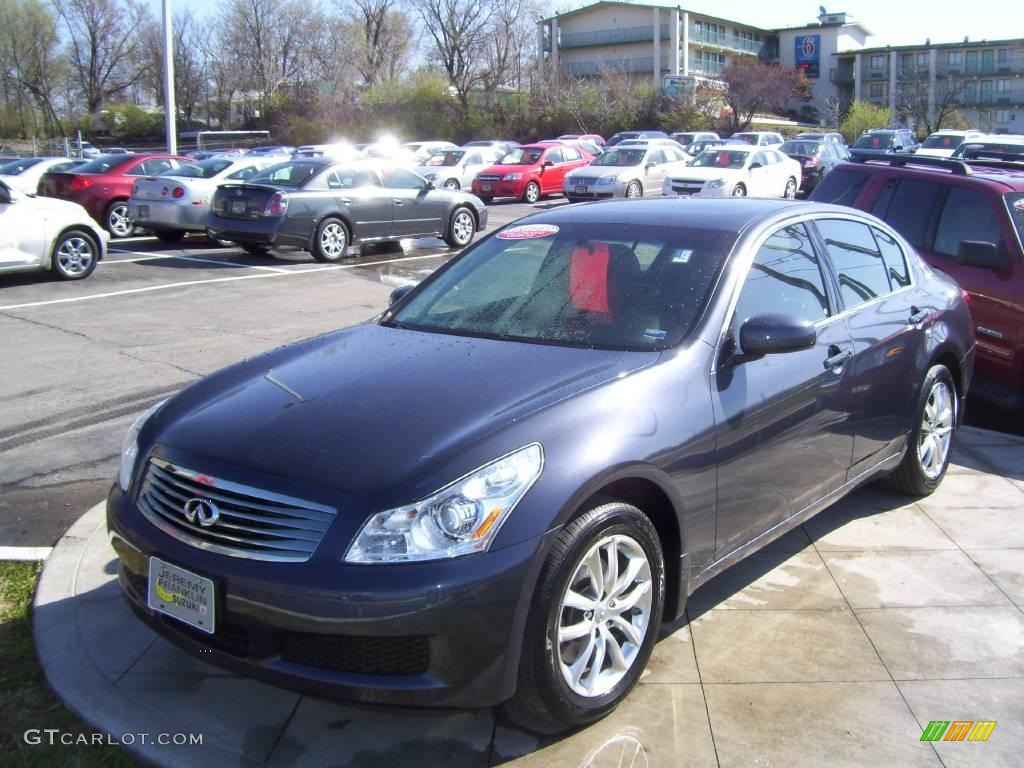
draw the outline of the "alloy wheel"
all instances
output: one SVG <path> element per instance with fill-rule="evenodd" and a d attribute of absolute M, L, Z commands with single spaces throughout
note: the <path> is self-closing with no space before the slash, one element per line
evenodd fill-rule
<path fill-rule="evenodd" d="M 457 244 L 464 246 L 471 241 L 475 230 L 475 222 L 472 215 L 467 211 L 463 209 L 456 214 L 452 224 L 452 228 L 453 238 Z"/>
<path fill-rule="evenodd" d="M 69 237 L 63 241 L 58 249 L 56 256 L 59 263 L 59 267 L 62 272 L 70 277 L 78 276 L 88 271 L 91 267 L 95 258 L 94 246 L 83 237 Z"/>
<path fill-rule="evenodd" d="M 444 184 L 444 188 L 448 190 L 459 190 L 460 186 L 458 181 L 454 179 L 448 179 Z"/>
<path fill-rule="evenodd" d="M 918 458 L 923 472 L 930 480 L 934 480 L 940 476 L 947 461 L 952 438 L 954 414 L 953 396 L 947 384 L 942 380 L 934 382 L 924 408 L 918 442 Z"/>
<path fill-rule="evenodd" d="M 108 217 L 109 230 L 116 236 L 121 237 L 126 237 L 132 233 L 133 225 L 128 217 L 128 205 L 122 203 L 111 207 Z"/>
<path fill-rule="evenodd" d="M 540 189 L 538 185 L 532 182 L 526 186 L 525 193 L 525 201 L 531 204 L 536 203 L 540 197 Z"/>
<path fill-rule="evenodd" d="M 639 184 L 633 181 L 628 187 L 626 191 L 626 197 L 634 199 L 642 197 L 642 190 Z"/>
<path fill-rule="evenodd" d="M 589 549 L 577 566 L 565 589 L 559 609 L 557 624 L 558 663 L 565 683 L 578 695 L 589 698 L 605 695 L 622 681 L 639 654 L 650 627 L 653 597 L 652 570 L 644 548 L 632 537 L 620 533 L 602 537 Z"/>
<path fill-rule="evenodd" d="M 331 222 L 324 227 L 321 233 L 320 240 L 321 250 L 327 258 L 332 260 L 340 258 L 344 256 L 347 245 L 347 236 L 343 226 L 337 222 Z"/>
<path fill-rule="evenodd" d="M 788 199 L 794 199 L 796 195 L 796 183 L 791 177 L 787 182 L 784 194 L 784 197 Z"/>

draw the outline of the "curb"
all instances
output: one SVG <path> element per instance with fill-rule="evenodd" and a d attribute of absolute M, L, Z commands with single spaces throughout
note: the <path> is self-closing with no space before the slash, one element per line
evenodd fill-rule
<path fill-rule="evenodd" d="M 100 502 L 76 521 L 56 544 L 41 573 L 33 603 L 33 631 L 38 660 L 48 683 L 60 700 L 93 728 L 122 742 L 124 735 L 176 733 L 180 727 L 153 712 L 129 703 L 109 680 L 95 668 L 83 649 L 80 637 L 78 614 L 75 603 L 77 573 L 81 559 L 89 545 L 97 537 L 105 537 L 105 502 Z M 213 744 L 168 746 L 139 743 L 137 738 L 134 743 L 121 745 L 128 753 L 151 764 L 176 768 L 189 768 L 202 765 L 254 767 L 258 765 Z"/>

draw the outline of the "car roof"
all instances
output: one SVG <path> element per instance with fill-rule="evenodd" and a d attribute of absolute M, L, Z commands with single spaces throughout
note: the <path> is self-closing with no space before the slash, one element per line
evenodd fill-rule
<path fill-rule="evenodd" d="M 1016 191 L 1024 191 L 1024 169 L 1018 164 L 1006 163 L 1002 164 L 998 161 L 974 161 L 951 158 L 937 158 L 906 156 L 902 157 L 862 155 L 837 167 L 845 167 L 861 169 L 873 174 L 915 176 L 919 178 L 956 179 L 977 179 L 983 183 L 1000 185 L 1003 192 Z M 960 172 L 963 165 L 967 167 L 968 173 Z"/>

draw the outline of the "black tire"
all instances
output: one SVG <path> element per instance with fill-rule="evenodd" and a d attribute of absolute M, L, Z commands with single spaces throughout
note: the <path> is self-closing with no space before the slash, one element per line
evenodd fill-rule
<path fill-rule="evenodd" d="M 161 242 L 172 243 L 181 241 L 186 236 L 186 231 L 178 229 L 161 229 L 153 231 L 155 235 Z"/>
<path fill-rule="evenodd" d="M 516 695 L 505 706 L 510 717 L 517 722 L 545 732 L 552 732 L 593 722 L 607 715 L 621 702 L 637 682 L 652 652 L 660 627 L 665 587 L 665 573 L 662 549 L 658 535 L 650 519 L 637 508 L 620 501 L 600 499 L 561 530 L 553 544 L 540 574 L 526 622 Z M 563 610 L 576 610 L 562 607 L 562 599 L 589 549 L 600 540 L 615 534 L 624 534 L 640 545 L 649 564 L 652 600 L 644 637 L 631 664 L 618 683 L 602 695 L 586 697 L 574 692 L 563 676 L 558 627 Z M 580 614 L 588 621 L 593 621 L 592 611 L 590 616 Z"/>
<path fill-rule="evenodd" d="M 470 209 L 464 206 L 460 206 L 454 210 L 450 218 L 448 226 L 443 238 L 447 245 L 452 248 L 464 248 L 471 243 L 475 235 L 477 223 L 476 218 Z"/>
<path fill-rule="evenodd" d="M 945 475 L 953 450 L 959 405 L 956 387 L 949 369 L 938 363 L 930 368 L 923 382 L 915 414 L 913 427 L 908 438 L 907 450 L 899 466 L 887 479 L 887 483 L 893 490 L 910 496 L 919 497 L 930 495 L 938 487 Z M 944 387 L 949 394 L 950 421 L 949 444 L 937 475 L 926 470 L 920 455 L 923 440 L 928 439 L 928 434 L 925 430 L 926 412 L 938 387 Z"/>
<path fill-rule="evenodd" d="M 744 185 L 741 183 L 735 186 L 731 192 L 731 196 L 736 197 L 745 197 L 747 193 Z"/>
<path fill-rule="evenodd" d="M 524 189 L 523 201 L 529 204 L 535 204 L 542 198 L 542 191 L 540 185 L 534 181 L 529 181 Z"/>
<path fill-rule="evenodd" d="M 124 200 L 118 200 L 111 203 L 105 211 L 104 215 L 103 226 L 113 238 L 128 237 L 135 233 L 135 226 L 127 219 L 128 207 L 128 203 Z"/>
<path fill-rule="evenodd" d="M 461 188 L 460 182 L 456 179 L 452 178 L 454 179 L 449 179 L 444 182 L 443 188 L 447 190 L 460 190 Z"/>
<path fill-rule="evenodd" d="M 51 264 L 53 275 L 62 280 L 81 280 L 87 278 L 95 269 L 98 263 L 100 250 L 95 238 L 92 234 L 84 230 L 72 229 L 61 234 L 56 240 L 51 256 Z"/>
<path fill-rule="evenodd" d="M 260 243 L 240 242 L 235 244 L 238 245 L 246 252 L 251 255 L 258 256 L 264 256 L 268 254 L 270 249 L 266 244 Z"/>
<path fill-rule="evenodd" d="M 625 196 L 628 199 L 643 198 L 643 190 L 642 186 L 639 182 L 633 181 L 626 187 Z"/>
<path fill-rule="evenodd" d="M 485 203 L 486 204 L 492 204 L 494 199 L 493 196 L 485 196 L 481 195 L 480 197 L 481 201 Z"/>
<path fill-rule="evenodd" d="M 797 190 L 800 188 L 795 178 L 790 177 L 787 181 L 784 193 L 784 199 L 795 199 Z"/>
<path fill-rule="evenodd" d="M 339 261 L 346 256 L 348 247 L 351 242 L 347 226 L 342 220 L 334 217 L 327 217 L 321 221 L 316 230 L 312 245 L 312 254 L 316 261 L 330 263 Z"/>

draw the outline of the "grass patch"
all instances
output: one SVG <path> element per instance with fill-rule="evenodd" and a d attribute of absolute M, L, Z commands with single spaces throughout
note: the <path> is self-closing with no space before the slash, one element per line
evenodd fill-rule
<path fill-rule="evenodd" d="M 56 729 L 73 735 L 93 733 L 91 729 L 63 705 L 47 684 L 36 659 L 31 621 L 32 600 L 42 563 L 0 562 L 0 692 L 0 767 L 58 768 L 73 767 L 91 768 L 95 766 L 114 767 L 137 765 L 126 753 L 113 746 L 49 745 L 43 733 L 44 741 L 38 745 L 26 744 L 23 735 L 28 729 Z"/>

